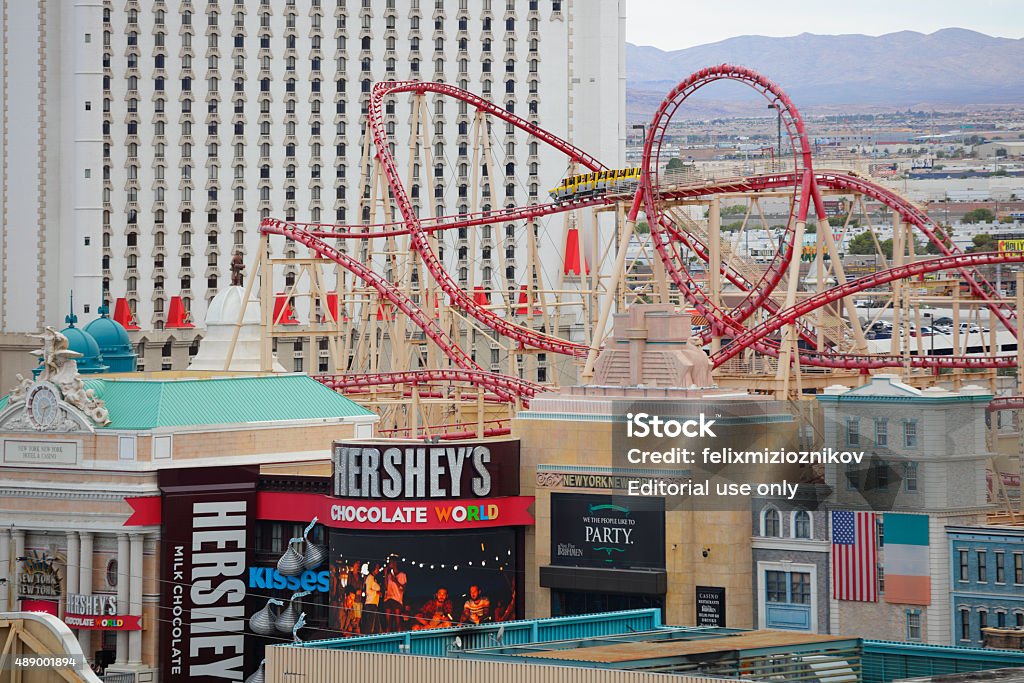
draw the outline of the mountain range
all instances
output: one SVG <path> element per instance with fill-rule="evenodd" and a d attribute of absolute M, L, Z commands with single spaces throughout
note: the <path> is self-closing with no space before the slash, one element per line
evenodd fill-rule
<path fill-rule="evenodd" d="M 648 118 L 668 90 L 696 69 L 726 62 L 750 67 L 778 83 L 801 109 L 825 111 L 865 107 L 873 109 L 946 108 L 968 105 L 999 105 L 1024 103 L 1024 39 L 999 38 L 964 29 L 948 28 L 929 34 L 904 31 L 874 37 L 863 35 L 819 35 L 806 33 L 790 37 L 738 36 L 718 42 L 672 51 L 626 43 L 627 111 L 631 119 Z M 752 90 L 738 84 L 715 84 L 693 102 L 698 116 L 737 115 L 765 107 Z"/>

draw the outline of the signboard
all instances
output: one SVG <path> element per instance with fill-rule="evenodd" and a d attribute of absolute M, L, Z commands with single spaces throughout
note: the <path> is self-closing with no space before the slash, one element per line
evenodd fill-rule
<path fill-rule="evenodd" d="M 539 466 L 536 481 L 538 487 L 551 488 L 607 489 L 621 491 L 627 490 L 632 480 L 643 483 L 655 481 L 673 482 L 677 479 L 670 477 L 658 477 L 628 476 L 586 473 L 568 473 L 544 471 Z M 679 482 L 688 480 L 680 477 Z"/>
<path fill-rule="evenodd" d="M 252 563 L 258 467 L 222 467 L 218 468 L 160 470 L 157 480 L 163 494 L 162 563 L 162 588 L 161 605 L 165 615 L 161 622 L 160 658 L 163 668 L 160 680 L 169 683 L 209 683 L 227 680 L 243 680 L 255 669 L 254 654 L 246 652 L 246 623 L 247 569 Z"/>
<path fill-rule="evenodd" d="M 333 448 L 333 492 L 336 497 L 384 500 L 444 499 L 482 498 L 515 495 L 519 493 L 519 441 L 491 441 L 454 445 L 431 445 L 420 442 L 364 442 L 336 443 Z"/>
<path fill-rule="evenodd" d="M 326 527 L 356 529 L 434 530 L 526 525 L 534 525 L 534 520 L 528 510 L 534 498 L 517 496 L 482 499 L 432 500 L 422 501 L 382 501 L 347 498 L 337 498 L 316 494 L 260 491 L 257 496 L 258 519 L 266 520 L 305 522 L 316 516 Z"/>
<path fill-rule="evenodd" d="M 287 589 L 293 591 L 328 592 L 330 585 L 330 575 L 328 571 L 321 571 L 307 570 L 297 576 L 286 576 L 282 574 L 274 567 L 250 567 L 248 571 L 248 584 L 250 588 L 269 590 Z"/>
<path fill-rule="evenodd" d="M 117 616 L 117 598 L 113 595 L 93 595 L 72 593 L 67 595 L 66 602 L 66 613 L 81 615 L 100 616 Z"/>
<path fill-rule="evenodd" d="M 520 531 L 510 528 L 424 533 L 411 532 L 373 532 L 337 530 L 330 531 L 330 572 L 331 576 L 329 628 L 349 634 L 369 634 L 400 630 L 404 631 L 464 624 L 490 623 L 522 618 L 523 579 L 520 562 Z M 373 605 L 364 603 L 370 593 L 376 596 Z"/>
<path fill-rule="evenodd" d="M 18 587 L 18 593 L 21 597 L 50 599 L 61 597 L 61 582 L 60 569 L 56 559 L 43 552 L 35 550 L 31 550 L 26 552 Z"/>
<path fill-rule="evenodd" d="M 725 587 L 696 586 L 695 590 L 696 594 L 696 617 L 695 624 L 699 627 L 726 627 L 726 608 Z"/>
<path fill-rule="evenodd" d="M 77 442 L 69 441 L 35 441 L 7 439 L 3 441 L 3 463 L 9 465 L 48 467 L 74 466 L 78 464 L 79 446 Z"/>
<path fill-rule="evenodd" d="M 21 611 L 51 614 L 57 618 L 59 615 L 59 606 L 57 601 L 32 599 L 23 599 L 21 602 Z"/>
<path fill-rule="evenodd" d="M 137 631 L 142 630 L 142 616 L 123 615 L 104 617 L 76 615 L 66 613 L 63 621 L 71 628 L 89 630 L 114 631 Z"/>
<path fill-rule="evenodd" d="M 627 568 L 665 569 L 665 504 L 662 498 L 560 493 L 551 493 L 551 561 L 552 565 L 629 569 Z"/>
<path fill-rule="evenodd" d="M 142 629 L 141 616 L 119 615 L 117 607 L 117 598 L 113 595 L 68 594 L 66 600 L 65 614 L 64 621 L 69 627 L 78 629 L 95 630 L 129 631 Z"/>
<path fill-rule="evenodd" d="M 1024 239 L 1002 239 L 997 241 L 998 250 L 999 252 L 1024 251 Z"/>
<path fill-rule="evenodd" d="M 826 216 L 834 216 L 846 213 L 847 209 L 845 200 L 839 199 L 826 199 L 822 201 Z"/>

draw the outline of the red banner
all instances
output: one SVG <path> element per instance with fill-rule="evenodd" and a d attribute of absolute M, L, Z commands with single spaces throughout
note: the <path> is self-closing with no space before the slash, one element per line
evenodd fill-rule
<path fill-rule="evenodd" d="M 100 616 L 65 614 L 64 621 L 70 628 L 88 630 L 131 631 L 142 630 L 142 617 L 126 615 L 110 616 Z"/>
<path fill-rule="evenodd" d="M 125 501 L 132 508 L 133 512 L 131 516 L 123 523 L 123 526 L 141 526 L 160 525 L 162 520 L 161 510 L 162 502 L 161 496 L 136 497 L 126 497 Z"/>
<path fill-rule="evenodd" d="M 328 527 L 349 529 L 403 529 L 442 530 L 510 526 L 533 526 L 534 520 L 528 509 L 534 501 L 533 497 L 516 496 L 472 499 L 418 500 L 381 500 L 338 498 L 317 494 L 274 492 L 257 492 L 257 519 L 264 520 L 307 522 L 317 516 L 320 523 Z"/>
<path fill-rule="evenodd" d="M 21 603 L 21 610 L 27 612 L 38 612 L 50 614 L 54 616 L 59 616 L 59 607 L 57 601 L 22 598 Z"/>

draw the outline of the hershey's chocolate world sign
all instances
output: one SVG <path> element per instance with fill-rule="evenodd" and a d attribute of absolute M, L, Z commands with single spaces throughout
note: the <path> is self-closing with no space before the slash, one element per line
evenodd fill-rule
<path fill-rule="evenodd" d="M 454 445 L 391 442 L 375 443 L 336 443 L 333 448 L 334 496 L 341 498 L 400 499 L 454 499 L 514 496 L 519 494 L 519 441 L 493 441 Z"/>

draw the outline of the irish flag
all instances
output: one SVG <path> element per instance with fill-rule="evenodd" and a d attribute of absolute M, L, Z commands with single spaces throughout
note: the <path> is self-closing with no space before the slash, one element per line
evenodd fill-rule
<path fill-rule="evenodd" d="M 927 515 L 892 513 L 885 513 L 883 518 L 884 540 L 884 600 L 888 603 L 922 605 L 930 605 L 929 538 L 929 519 Z"/>

